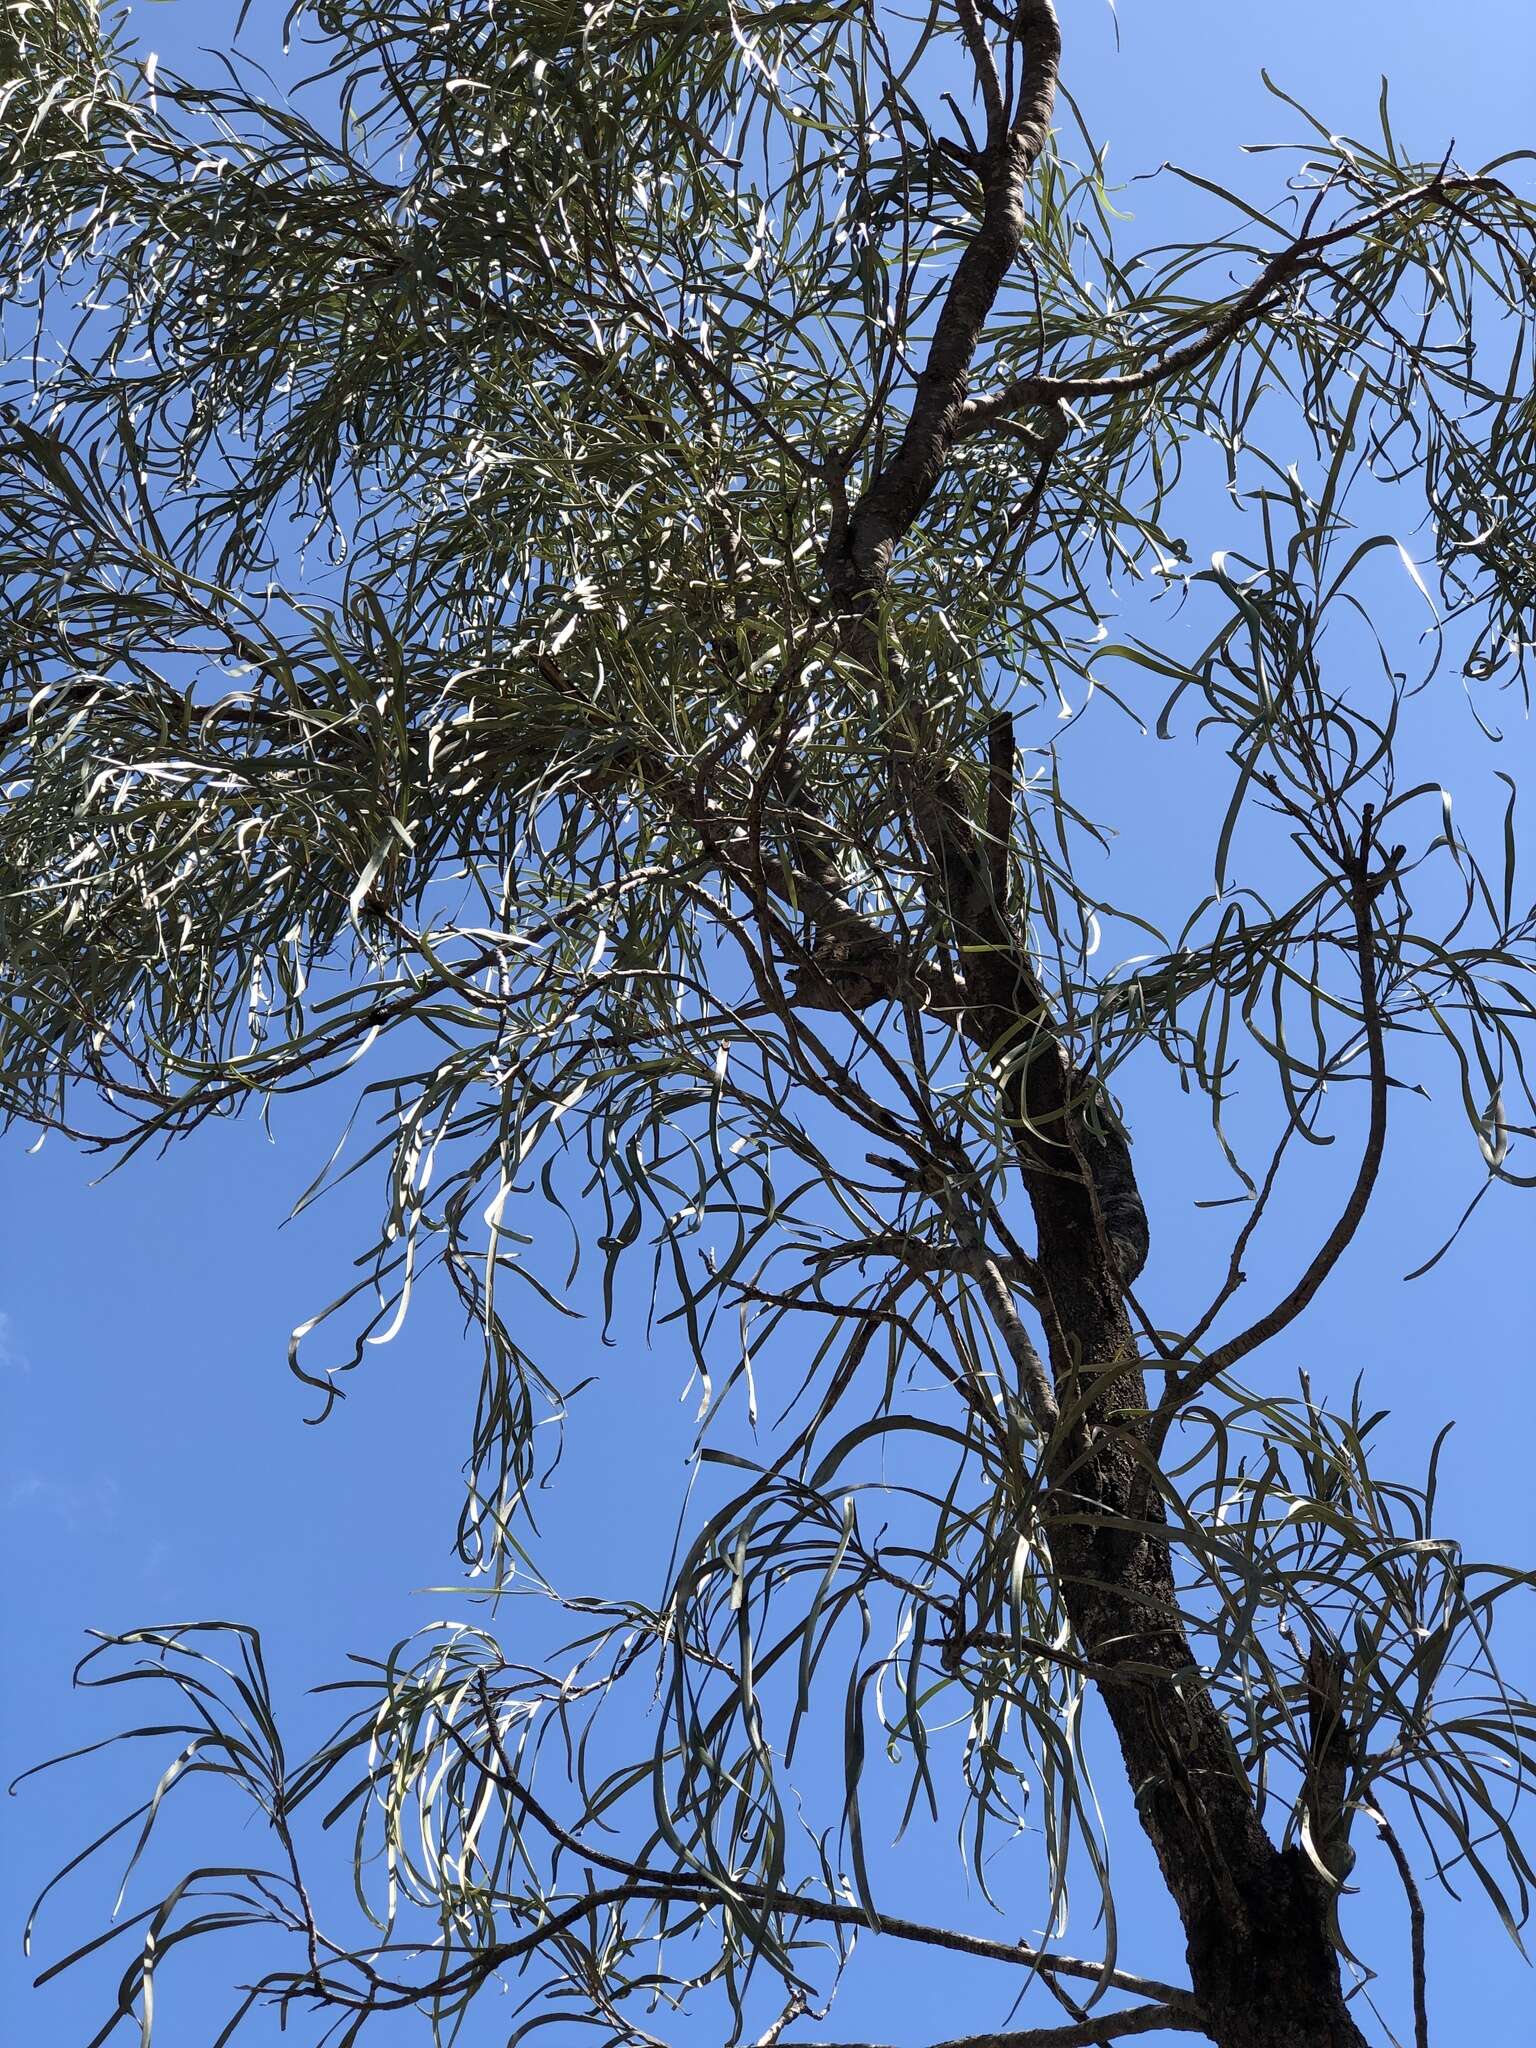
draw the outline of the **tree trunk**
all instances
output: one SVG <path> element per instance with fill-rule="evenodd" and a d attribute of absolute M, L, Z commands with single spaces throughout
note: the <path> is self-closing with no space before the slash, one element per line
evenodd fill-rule
<path fill-rule="evenodd" d="M 1050 1497 L 1051 1539 L 1068 1610 L 1084 1655 L 1107 1668 L 1129 1660 L 1144 1668 L 1121 1685 L 1106 1681 L 1101 1688 L 1141 1819 L 1183 1923 L 1191 1981 L 1219 2048 L 1365 2048 L 1345 2005 L 1337 1952 L 1328 1935 L 1329 1890 L 1300 1847 L 1278 1850 L 1259 1822 L 1247 1780 L 1224 1722 L 1199 1680 L 1177 1609 L 1168 1544 L 1112 1525 L 1128 1518 L 1161 1525 L 1161 1501 L 1137 1482 L 1145 1467 L 1128 1437 L 1125 1411 L 1146 1412 L 1142 1373 L 1126 1364 L 1137 1352 L 1117 1279 L 1106 1258 L 1102 1208 L 1080 1183 L 1031 1175 L 1052 1370 L 1063 1404 L 1080 1395 L 1085 1377 L 1098 1379 L 1080 1436 L 1057 1454 L 1062 1476 Z M 1123 1203 L 1130 1183 L 1127 1156 L 1115 1192 Z M 1148 1664 L 1168 1674 L 1162 1682 L 1145 1674 Z"/>
<path fill-rule="evenodd" d="M 1102 1688 L 1140 1814 L 1183 1922 L 1192 1981 L 1220 2048 L 1365 2048 L 1343 2002 L 1337 1954 L 1328 1937 L 1328 1890 L 1299 1850 L 1280 1852 L 1260 1825 L 1246 1777 L 1222 1718 L 1201 1683 L 1178 1615 L 1167 1542 L 1126 1530 L 1127 1521 L 1161 1523 L 1161 1505 L 1117 1410 L 1146 1416 L 1146 1393 L 1122 1296 L 1147 1256 L 1147 1221 L 1124 1138 L 1089 1128 L 1080 1111 L 1087 1089 L 1055 1037 L 1050 1008 L 1008 904 L 1007 860 L 996 857 L 1011 815 L 1011 752 L 1006 716 L 993 725 L 991 847 L 978 840 L 966 801 L 904 675 L 901 652 L 878 632 L 878 601 L 896 549 L 931 497 L 957 443 L 978 339 L 1024 237 L 1028 175 L 1049 134 L 1062 46 L 1054 0 L 1017 0 L 1011 31 L 1024 64 L 1017 104 L 989 108 L 987 144 L 978 161 L 984 205 L 946 291 L 901 441 L 848 513 L 835 516 L 823 566 L 848 653 L 903 713 L 910 815 L 930 859 L 927 889 L 937 923 L 955 933 L 964 992 L 954 1022 L 989 1061 L 1010 1048 L 997 1067 L 1037 1225 L 1039 1270 L 1051 1368 L 1062 1407 L 1079 1403 L 1085 1380 L 1098 1382 L 1081 1423 L 1057 1449 L 1048 1513 L 1069 1616 L 1084 1654 L 1102 1667 L 1133 1662 L 1141 1671 Z M 871 992 L 843 990 L 862 1006 Z"/>

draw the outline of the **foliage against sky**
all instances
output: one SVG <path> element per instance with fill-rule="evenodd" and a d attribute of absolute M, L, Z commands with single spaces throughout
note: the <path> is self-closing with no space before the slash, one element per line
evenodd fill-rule
<path fill-rule="evenodd" d="M 363 1823 L 390 1855 L 383 1920 L 415 1902 L 449 1946 L 414 1960 L 321 1942 L 294 1862 L 242 1897 L 301 1939 L 288 1990 L 364 2015 L 405 1999 L 448 2016 L 525 1953 L 603 2026 L 651 1982 L 655 1912 L 696 1936 L 733 2001 L 749 1967 L 798 1978 L 797 1941 L 875 1916 L 859 1821 L 875 1722 L 921 1800 L 940 1756 L 961 1785 L 977 1875 L 1028 1791 L 1044 1832 L 1036 1918 L 1053 1921 L 1075 1856 L 1110 1890 L 1080 1728 L 1095 1678 L 1052 1551 L 1056 1449 L 1084 1424 L 1139 1444 L 1133 1522 L 1168 1516 L 1183 1627 L 1244 1779 L 1330 1884 L 1347 1872 L 1347 1822 L 1399 1800 L 1513 1919 L 1531 1874 L 1505 1814 L 1529 1719 L 1491 1675 L 1486 1610 L 1513 1581 L 1432 1537 L 1430 1487 L 1374 1478 L 1368 1417 L 1232 1377 L 1328 1278 L 1373 1190 L 1393 1093 L 1449 1085 L 1489 1178 L 1524 1182 L 1532 919 L 1505 819 L 1476 835 L 1400 763 L 1448 690 L 1493 732 L 1523 700 L 1531 605 L 1530 230 L 1518 167 L 1415 160 L 1391 133 L 1345 141 L 1289 105 L 1271 212 L 1215 190 L 1227 225 L 1191 246 L 1142 247 L 1067 96 L 1040 101 L 1040 7 L 901 17 L 857 6 L 541 9 L 420 5 L 299 8 L 293 97 L 235 61 L 191 84 L 125 61 L 86 5 L 9 9 L 2 249 L 12 351 L 0 560 L 9 591 L 3 1088 L 15 1115 L 131 1148 L 356 1068 L 367 1135 L 337 1166 L 383 1172 L 387 1210 L 360 1282 L 295 1347 L 324 1401 L 430 1272 L 458 1290 L 486 1354 L 461 1549 L 475 1571 L 558 1576 L 522 1517 L 568 1388 L 519 1338 L 520 1289 L 558 1296 L 573 1264 L 649 1260 L 703 1374 L 707 1459 L 740 1477 L 688 1524 L 668 1600 L 581 1604 L 580 1678 L 509 1664 L 495 1632 L 461 1631 L 382 1683 L 332 1750 L 285 1777 L 257 1664 L 245 1664 L 197 1753 L 247 1784 L 288 1846 L 292 1808 L 363 1773 Z M 1227 1282 L 1171 1330 L 1137 1306 L 1146 1229 L 1121 1128 L 1139 1069 L 1168 1062 L 1229 1168 L 1235 1232 Z M 1067 740 L 1090 713 L 1145 736 L 1172 788 L 1196 734 L 1225 751 L 1208 886 L 1171 911 L 1159 880 L 1099 859 L 1114 823 L 1080 807 Z M 1156 1395 L 1072 1385 L 1027 1227 L 1031 1147 L 1057 1144 L 1081 1165 Z M 1245 1302 L 1242 1259 L 1294 1157 L 1337 1138 L 1360 1162 L 1275 1308 Z M 562 1816 L 528 1784 L 542 1732 L 657 1689 L 666 1714 Z M 840 1726 L 847 1797 L 798 1844 L 785 1759 L 801 1717 Z M 1316 1643 L 1338 1646 L 1349 1797 L 1318 1805 Z M 560 1854 L 611 1811 L 627 1830 L 600 1924 Z M 1244 548 L 1197 560 L 1185 512 L 1215 474 L 1243 512 Z M 1405 649 L 1374 637 L 1380 573 L 1420 583 L 1430 632 Z M 194 1691 L 210 1674 L 192 1635 L 147 1646 Z M 991 919 L 1018 943 L 1000 1029 Z M 787 1347 L 798 1395 L 761 1395 L 763 1361 Z M 1041 1123 L 1027 1090 L 1053 1060 L 1062 1079 Z M 998 181 L 999 135 L 1017 139 L 1018 191 Z M 1019 241 L 993 278 L 987 236 Z"/>

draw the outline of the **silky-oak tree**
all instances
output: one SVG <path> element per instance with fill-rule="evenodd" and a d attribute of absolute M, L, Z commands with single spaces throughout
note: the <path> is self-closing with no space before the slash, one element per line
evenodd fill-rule
<path fill-rule="evenodd" d="M 124 1157 L 324 1085 L 357 1097 L 353 1136 L 330 1171 L 378 1174 L 384 1219 L 355 1286 L 296 1338 L 292 1364 L 325 1409 L 422 1283 L 456 1289 L 483 1361 L 458 1546 L 488 1605 L 355 1674 L 335 1739 L 293 1764 L 251 1633 L 211 1623 L 105 1639 L 84 1675 L 171 1693 L 143 1726 L 169 1753 L 145 1806 L 97 1845 L 135 1864 L 173 1789 L 213 1774 L 259 1818 L 100 1931 L 128 1951 L 102 2034 L 150 2014 L 187 1941 L 243 1928 L 255 1947 L 232 2016 L 350 2044 L 408 2015 L 418 2038 L 506 2039 L 551 2021 L 610 2042 L 838 2039 L 830 1995 L 855 1940 L 896 1974 L 942 1949 L 1004 1965 L 1031 2005 L 985 2041 L 1048 2048 L 1183 2031 L 1231 2048 L 1349 2048 L 1380 2035 L 1361 1989 L 1373 1968 L 1407 1981 L 1425 2042 L 1424 1885 L 1483 1895 L 1514 1931 L 1532 1875 L 1514 1827 L 1532 1711 L 1494 1665 L 1495 1610 L 1522 1574 L 1467 1560 L 1434 1520 L 1435 1479 L 1385 1477 L 1355 1360 L 1309 1360 L 1303 1320 L 1369 1216 L 1387 1150 L 1436 1097 L 1464 1103 L 1474 1189 L 1531 1181 L 1534 920 L 1515 810 L 1453 811 L 1434 759 L 1447 718 L 1499 735 L 1523 715 L 1533 594 L 1535 210 L 1527 161 L 1466 169 L 1433 140 L 1343 139 L 1290 103 L 1267 199 L 1201 179 L 1202 233 L 1158 246 L 1084 130 L 1052 0 L 524 0 L 300 0 L 284 79 L 234 57 L 158 74 L 89 0 L 8 0 L 1 25 L 0 270 L 5 292 L 0 1088 L 11 1117 Z M 646 1272 L 659 1341 L 703 1375 L 698 1444 L 666 1585 L 568 1587 L 529 1515 L 602 1352 L 594 1331 L 542 1353 L 525 1302 L 569 1299 L 643 1372 L 647 1317 Z M 958 1827 L 980 1891 L 966 1925 L 935 1923 L 917 1870 L 867 1842 L 927 1806 Z M 1205 1291 L 1158 1280 L 1159 1243 L 1195 1226 L 1148 1200 L 1145 1128 L 1203 1160 Z M 1180 1982 L 1149 1976 L 1109 1862 L 1124 1829 L 1143 1833 L 1184 1935 Z M 1352 1875 L 1364 1840 L 1409 1904 L 1404 1954 L 1355 1952 Z M 1119 805 L 1208 829 L 1204 873 L 1115 850 Z M 339 1895 L 325 1820 L 354 1837 L 362 1922 Z M 1068 1881 L 1099 1955 L 1063 1949 Z M 565 1632 L 539 1635 L 511 1595 L 531 1587 Z"/>

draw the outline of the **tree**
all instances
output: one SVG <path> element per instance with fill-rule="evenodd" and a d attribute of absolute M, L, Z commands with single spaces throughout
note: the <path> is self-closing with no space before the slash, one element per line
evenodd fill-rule
<path fill-rule="evenodd" d="M 1523 1575 L 1467 1560 L 1433 1525 L 1435 1483 L 1379 1477 L 1365 1397 L 1330 1408 L 1279 1345 L 1341 1263 L 1371 1205 L 1392 1120 L 1437 1086 L 1462 1098 L 1485 1182 L 1526 1185 L 1535 914 L 1519 893 L 1515 812 L 1465 828 L 1413 761 L 1458 686 L 1492 738 L 1497 691 L 1524 692 L 1533 594 L 1535 217 L 1516 158 L 1475 173 L 1377 141 L 1342 140 L 1312 118 L 1272 211 L 1205 185 L 1223 218 L 1196 244 L 1135 249 L 1065 86 L 1052 0 L 940 0 L 922 17 L 856 0 L 495 6 L 400 0 L 295 5 L 307 99 L 233 61 L 201 83 L 138 66 L 88 0 L 4 8 L 3 262 L 11 334 L 0 543 L 6 593 L 3 1091 L 11 1116 L 124 1154 L 346 1075 L 360 1076 L 387 1207 L 361 1279 L 292 1359 L 323 1405 L 429 1271 L 457 1290 L 485 1352 L 459 1549 L 472 1571 L 545 1591 L 578 1632 L 565 1663 L 528 1661 L 489 1618 L 371 1667 L 335 1740 L 291 1767 L 253 1634 L 205 1625 L 104 1641 L 90 1671 L 180 1696 L 146 1731 L 181 1747 L 129 1838 L 143 1846 L 173 1782 L 216 1773 L 265 1818 L 261 1856 L 197 1869 L 140 1913 L 106 2038 L 182 1941 L 241 1925 L 284 1938 L 236 2017 L 271 2003 L 349 2043 L 401 2010 L 450 2033 L 484 1990 L 521 1972 L 525 2015 L 649 2043 L 645 2007 L 722 1994 L 739 2030 L 768 1982 L 788 2048 L 853 1937 L 1007 1960 L 1064 2015 L 987 2041 L 1046 2048 L 1182 2030 L 1233 2048 L 1360 2044 L 1347 1900 L 1360 1834 L 1379 1830 L 1410 1897 L 1418 2040 L 1427 2040 L 1420 1877 L 1481 1888 L 1514 1931 L 1532 1874 L 1510 1815 L 1532 1761 L 1532 1710 L 1493 1665 L 1492 1611 Z M 704 1377 L 698 1484 L 663 1601 L 559 1594 L 534 1563 L 528 1510 L 569 1391 L 524 1345 L 520 1290 L 558 1297 L 573 1238 L 621 1320 L 627 1268 L 646 1262 Z M 908 1804 L 961 1805 L 977 1879 L 1032 1797 L 1043 1859 L 1006 1902 L 1054 1926 L 1072 1874 L 1109 1884 L 1089 1768 L 1102 1724 L 1185 1933 L 1186 1986 L 1103 1961 L 898 1916 L 863 1850 L 877 1714 Z M 1154 1310 L 1135 1108 L 1164 1072 L 1230 1173 L 1232 1230 L 1211 1299 Z M 1218 747 L 1210 886 L 1167 919 L 1074 792 L 1118 748 L 1198 812 Z M 321 1910 L 310 1822 L 329 1810 L 387 1870 L 360 1940 Z M 841 1810 L 794 1819 L 796 1736 L 841 1745 Z M 1377 637 L 1381 572 L 1419 581 L 1430 627 L 1407 649 Z M 1181 535 L 1214 475 L 1229 493 L 1229 545 L 1202 569 Z M 1256 1307 L 1246 1273 L 1279 1250 L 1287 1280 Z"/>

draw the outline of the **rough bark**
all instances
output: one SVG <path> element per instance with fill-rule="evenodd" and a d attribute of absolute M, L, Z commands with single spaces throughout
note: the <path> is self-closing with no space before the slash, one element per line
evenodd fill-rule
<path fill-rule="evenodd" d="M 1053 1373 L 1063 1393 L 1093 1374 L 1103 1381 L 1088 1404 L 1086 1426 L 1098 1441 L 1053 1493 L 1053 1550 L 1082 1654 L 1108 1668 L 1129 1659 L 1164 1671 L 1167 1678 L 1101 1688 L 1142 1822 L 1184 1926 L 1192 1984 L 1219 2048 L 1360 2048 L 1363 2040 L 1344 2005 L 1338 1957 L 1328 1935 L 1329 1892 L 1300 1848 L 1278 1849 L 1259 1823 L 1248 1785 L 1219 1712 L 1197 1680 L 1187 1640 L 1177 1618 L 1167 1544 L 1115 1526 L 1137 1507 L 1140 1463 L 1123 1419 L 1110 1424 L 1111 1414 L 1146 1409 L 1141 1374 L 1125 1364 L 1136 1352 L 1115 1276 L 1102 1260 L 1087 1192 L 1060 1184 L 1035 1201 Z M 1161 1520 L 1155 1498 L 1139 1514 L 1154 1525 Z"/>

